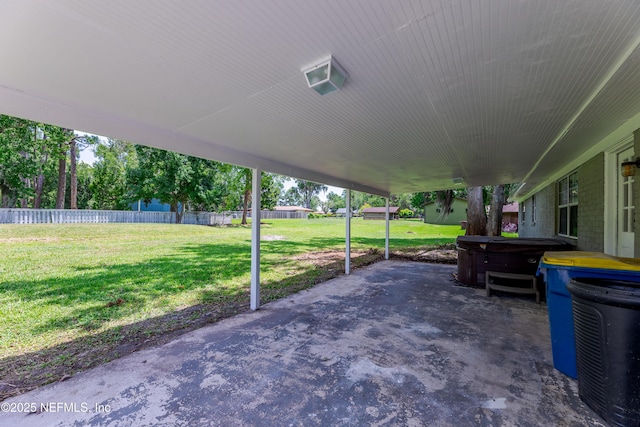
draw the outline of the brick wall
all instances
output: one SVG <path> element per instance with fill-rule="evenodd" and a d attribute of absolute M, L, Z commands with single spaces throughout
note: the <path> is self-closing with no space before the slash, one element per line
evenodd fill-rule
<path fill-rule="evenodd" d="M 555 237 L 555 230 L 556 190 L 554 183 L 543 189 L 535 195 L 535 201 L 533 197 L 520 203 L 519 208 L 519 216 L 520 220 L 519 229 L 519 236 L 524 237 Z M 535 223 L 533 220 L 534 200 L 535 202 Z"/>
<path fill-rule="evenodd" d="M 635 205 L 634 214 L 635 218 L 633 218 L 637 228 L 640 223 L 640 174 L 637 174 L 635 178 L 634 187 L 634 207 Z M 640 229 L 635 231 L 634 240 L 634 253 L 636 257 L 640 256 Z M 640 153 L 640 129 L 634 132 L 634 154 Z"/>
<path fill-rule="evenodd" d="M 604 153 L 600 153 L 582 165 L 578 169 L 578 250 L 604 252 Z"/>
<path fill-rule="evenodd" d="M 604 251 L 604 154 L 600 153 L 582 165 L 578 169 L 578 239 L 566 239 L 576 244 L 578 250 L 593 251 Z M 519 237 L 530 237 L 557 238 L 557 183 L 553 182 L 535 195 L 536 214 L 535 223 L 531 221 L 534 201 L 532 197 L 520 203 L 520 212 Z"/>

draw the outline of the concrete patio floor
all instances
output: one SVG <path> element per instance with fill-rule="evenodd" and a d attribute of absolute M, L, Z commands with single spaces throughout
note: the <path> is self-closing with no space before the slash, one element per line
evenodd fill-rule
<path fill-rule="evenodd" d="M 553 369 L 546 306 L 528 298 L 503 295 L 486 297 L 484 291 L 457 285 L 453 278 L 454 266 L 395 261 L 385 261 L 318 285 L 311 289 L 263 306 L 259 311 L 242 314 L 189 333 L 161 347 L 144 350 L 80 374 L 64 382 L 53 384 L 4 401 L 0 419 L 1 426 L 72 426 L 89 425 L 130 426 L 186 426 L 209 425 L 236 426 L 324 426 L 357 425 L 442 426 L 599 426 L 606 424 L 578 399 L 576 381 Z M 5 412 L 27 407 L 48 407 L 46 412 L 28 414 Z"/>

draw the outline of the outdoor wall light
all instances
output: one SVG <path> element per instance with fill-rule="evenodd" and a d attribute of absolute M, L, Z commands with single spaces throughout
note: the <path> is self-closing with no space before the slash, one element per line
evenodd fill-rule
<path fill-rule="evenodd" d="M 347 74 L 331 55 L 315 65 L 305 67 L 301 70 L 304 73 L 309 87 L 313 89 L 321 95 L 325 95 L 338 90 L 342 87 L 347 76 Z"/>
<path fill-rule="evenodd" d="M 621 165 L 621 174 L 623 177 L 627 177 L 634 176 L 635 174 L 636 167 L 640 167 L 640 159 L 636 159 L 635 161 L 631 161 L 623 162 Z"/>
<path fill-rule="evenodd" d="M 464 179 L 461 177 L 454 177 L 452 180 L 455 185 L 462 185 L 464 183 Z"/>

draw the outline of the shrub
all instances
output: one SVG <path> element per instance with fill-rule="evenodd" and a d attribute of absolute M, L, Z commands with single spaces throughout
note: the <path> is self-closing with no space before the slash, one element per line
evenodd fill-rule
<path fill-rule="evenodd" d="M 508 224 L 503 224 L 502 231 L 512 233 L 514 233 L 518 231 L 518 227 L 517 224 L 513 223 L 506 223 Z"/>
<path fill-rule="evenodd" d="M 399 216 L 402 218 L 411 218 L 414 216 L 414 212 L 411 210 L 406 208 L 399 211 Z"/>
<path fill-rule="evenodd" d="M 360 208 L 358 211 L 358 215 L 361 216 L 362 216 L 363 212 L 363 210 L 367 209 L 371 207 L 371 205 L 367 203 L 364 203 Z"/>

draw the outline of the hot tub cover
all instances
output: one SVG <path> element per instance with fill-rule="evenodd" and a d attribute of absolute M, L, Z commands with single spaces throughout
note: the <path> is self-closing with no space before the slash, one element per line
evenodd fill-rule
<path fill-rule="evenodd" d="M 518 238 L 500 237 L 478 236 L 458 236 L 456 243 L 459 249 L 474 250 L 480 250 L 489 252 L 534 253 L 539 253 L 541 256 L 543 252 L 550 251 L 559 251 L 573 249 L 574 245 L 564 240 L 549 238 Z"/>

